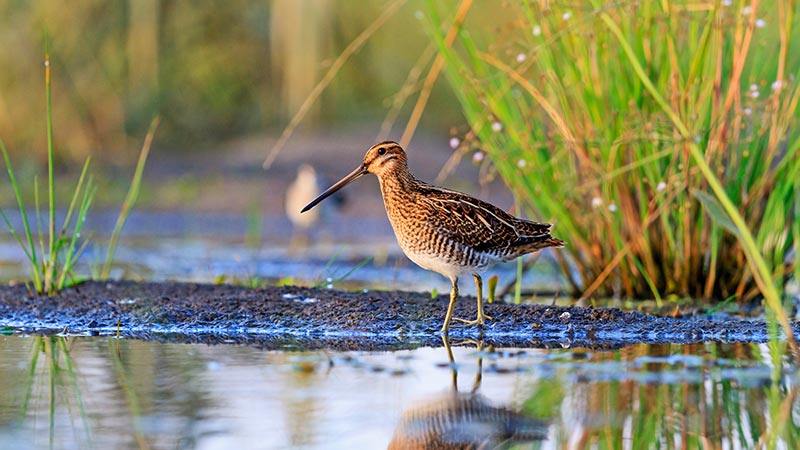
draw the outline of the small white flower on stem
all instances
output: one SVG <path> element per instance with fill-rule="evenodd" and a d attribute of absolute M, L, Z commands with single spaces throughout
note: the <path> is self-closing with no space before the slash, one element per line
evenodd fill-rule
<path fill-rule="evenodd" d="M 752 7 L 750 5 L 743 7 L 740 12 L 742 14 L 740 15 L 746 16 L 751 14 L 752 12 Z"/>
<path fill-rule="evenodd" d="M 725 6 L 731 6 L 732 4 L 732 0 L 722 0 L 722 5 Z"/>
<path fill-rule="evenodd" d="M 617 205 L 613 203 L 612 203 L 608 205 L 608 207 L 609 211 L 614 212 L 618 211 L 617 210 Z"/>
<path fill-rule="evenodd" d="M 602 199 L 599 197 L 594 197 L 591 202 L 591 206 L 594 208 L 596 208 L 602 205 Z"/>
<path fill-rule="evenodd" d="M 565 21 L 569 20 L 571 18 L 572 14 L 573 13 L 569 12 L 570 11 L 566 12 L 562 15 L 562 19 Z"/>
<path fill-rule="evenodd" d="M 774 91 L 780 89 L 782 86 L 782 80 L 776 80 L 776 81 L 772 83 L 771 88 Z"/>
<path fill-rule="evenodd" d="M 657 184 L 656 189 L 657 190 L 655 191 L 660 192 L 667 188 L 667 183 L 663 181 L 661 181 Z"/>
<path fill-rule="evenodd" d="M 516 61 L 520 63 L 525 61 L 527 57 L 525 53 L 519 53 L 516 57 Z"/>
<path fill-rule="evenodd" d="M 523 168 L 525 167 L 527 163 L 524 159 L 520 159 L 519 161 L 518 159 L 517 165 L 519 168 Z"/>
<path fill-rule="evenodd" d="M 755 23 L 756 28 L 763 28 L 766 24 L 765 20 L 760 18 L 756 20 Z"/>
<path fill-rule="evenodd" d="M 540 26 L 538 25 L 534 25 L 532 28 L 532 34 L 537 37 L 540 36 L 542 31 Z"/>
<path fill-rule="evenodd" d="M 460 144 L 460 140 L 456 137 L 452 137 L 449 141 L 449 144 L 452 149 L 456 149 Z"/>
<path fill-rule="evenodd" d="M 474 162 L 478 163 L 479 162 L 483 161 L 485 155 L 483 152 L 479 151 L 474 153 L 472 158 Z"/>
<path fill-rule="evenodd" d="M 752 109 L 748 107 L 749 108 L 744 108 L 743 113 L 748 116 L 750 116 L 752 113 Z"/>
<path fill-rule="evenodd" d="M 500 122 L 494 121 L 491 126 L 492 130 L 496 132 L 500 132 L 503 128 L 503 126 Z"/>

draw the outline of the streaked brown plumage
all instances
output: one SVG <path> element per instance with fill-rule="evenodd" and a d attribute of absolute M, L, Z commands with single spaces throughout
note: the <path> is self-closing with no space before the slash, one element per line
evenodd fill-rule
<path fill-rule="evenodd" d="M 367 173 L 374 173 L 378 178 L 387 214 L 401 248 L 410 259 L 423 268 L 437 272 L 449 278 L 452 285 L 449 305 L 442 332 L 447 333 L 458 294 L 458 276 L 472 274 L 476 282 L 478 311 L 476 321 L 457 320 L 470 324 L 482 324 L 491 318 L 483 313 L 481 271 L 494 263 L 512 260 L 520 256 L 546 248 L 563 246 L 564 242 L 551 236 L 549 232 L 551 225 L 517 218 L 490 204 L 466 194 L 433 186 L 419 180 L 409 173 L 405 151 L 396 142 L 386 141 L 372 146 L 367 152 L 361 165 L 306 206 L 302 211 L 308 210 L 338 190 Z"/>

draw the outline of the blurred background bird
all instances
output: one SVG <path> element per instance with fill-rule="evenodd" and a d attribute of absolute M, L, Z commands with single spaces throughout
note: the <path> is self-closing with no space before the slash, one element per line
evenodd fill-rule
<path fill-rule="evenodd" d="M 288 187 L 286 192 L 285 211 L 293 226 L 292 246 L 298 245 L 303 246 L 307 245 L 311 237 L 311 230 L 314 225 L 329 218 L 333 214 L 344 206 L 346 202 L 346 194 L 340 192 L 331 197 L 332 201 L 326 207 L 320 208 L 301 214 L 301 210 L 305 205 L 316 197 L 331 183 L 330 179 L 319 174 L 312 165 L 305 163 L 298 167 L 296 177 Z"/>

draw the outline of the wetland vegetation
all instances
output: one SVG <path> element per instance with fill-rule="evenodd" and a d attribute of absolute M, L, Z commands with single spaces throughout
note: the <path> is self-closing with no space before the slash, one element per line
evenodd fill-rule
<path fill-rule="evenodd" d="M 239 1 L 207 9 L 186 3 L 138 2 L 116 5 L 84 4 L 56 18 L 51 7 L 13 4 L 1 22 L 17 37 L 1 36 L 0 60 L 10 69 L 0 75 L 0 144 L 8 177 L 0 182 L 0 210 L 6 226 L 0 240 L 0 330 L 0 447 L 6 448 L 419 448 L 490 445 L 494 448 L 796 448 L 800 443 L 796 344 L 800 240 L 800 184 L 798 6 L 791 1 L 599 2 L 548 1 L 492 2 L 417 0 L 382 2 L 275 2 L 257 5 Z M 374 141 L 397 136 L 424 179 L 474 193 L 529 217 L 556 224 L 553 234 L 569 243 L 561 252 L 545 253 L 531 271 L 523 261 L 493 271 L 513 292 L 486 308 L 496 320 L 482 329 L 456 329 L 448 341 L 439 336 L 448 282 L 414 267 L 398 252 L 374 185 L 353 190 L 343 209 L 321 217 L 297 244 L 282 208 L 284 193 L 300 163 L 313 163 L 321 173 L 344 174 Z M 658 315 L 601 307 L 608 304 L 634 309 L 653 302 Z M 474 316 L 474 299 L 460 299 L 458 315 Z M 32 57 L 10 64 L 11 50 L 27 49 Z"/>

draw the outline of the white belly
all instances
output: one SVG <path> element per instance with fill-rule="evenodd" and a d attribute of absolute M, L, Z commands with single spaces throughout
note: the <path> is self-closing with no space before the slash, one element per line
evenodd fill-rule
<path fill-rule="evenodd" d="M 404 247 L 401 242 L 401 248 L 407 257 L 413 262 L 424 269 L 436 272 L 452 280 L 466 274 L 479 273 L 488 267 L 489 263 L 478 265 L 480 266 L 468 266 L 448 261 L 448 259 L 426 253 L 413 251 Z"/>

